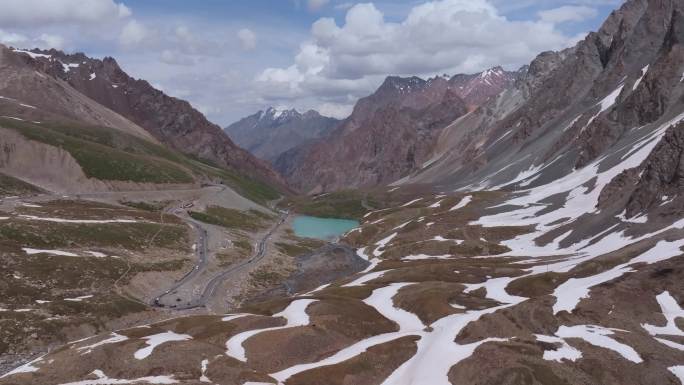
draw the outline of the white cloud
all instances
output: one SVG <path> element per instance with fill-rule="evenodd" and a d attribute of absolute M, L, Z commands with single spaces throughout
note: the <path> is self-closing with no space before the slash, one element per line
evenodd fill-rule
<path fill-rule="evenodd" d="M 257 36 L 252 30 L 245 28 L 238 30 L 237 36 L 240 41 L 241 46 L 243 50 L 252 50 L 256 48 L 257 40 Z"/>
<path fill-rule="evenodd" d="M 326 5 L 329 1 L 330 0 L 307 0 L 307 9 L 312 12 L 314 12 L 318 11 Z"/>
<path fill-rule="evenodd" d="M 316 108 L 321 115 L 339 119 L 343 119 L 349 116 L 353 109 L 353 105 L 351 104 L 327 103 L 323 103 Z"/>
<path fill-rule="evenodd" d="M 28 49 L 35 48 L 47 49 L 52 48 L 61 49 L 64 45 L 64 38 L 60 36 L 52 34 L 43 33 L 36 37 L 30 37 L 19 33 L 0 30 L 0 43 L 19 48 L 24 48 Z"/>
<path fill-rule="evenodd" d="M 78 24 L 82 23 L 93 24 L 112 21 L 112 16 L 119 19 L 129 17 L 131 13 L 130 9 L 122 3 L 117 3 L 112 0 L 48 0 L 1 0 L 0 5 L 0 25 L 7 27 L 22 27 L 41 26 L 59 24 Z"/>
<path fill-rule="evenodd" d="M 185 55 L 182 53 L 174 50 L 166 49 L 161 52 L 159 60 L 164 63 L 172 65 L 182 65 L 187 66 L 195 64 L 195 60 L 190 56 Z"/>
<path fill-rule="evenodd" d="M 30 48 L 26 44 L 31 40 L 26 36 L 22 34 L 0 30 L 0 42 L 12 46 L 22 48 Z"/>
<path fill-rule="evenodd" d="M 44 47 L 48 48 L 63 49 L 65 41 L 63 37 L 57 35 L 42 33 L 37 40 L 38 42 L 42 42 Z"/>
<path fill-rule="evenodd" d="M 119 36 L 119 43 L 125 47 L 134 47 L 143 43 L 148 36 L 149 33 L 147 28 L 142 24 L 135 20 L 130 20 L 123 28 Z"/>
<path fill-rule="evenodd" d="M 579 22 L 597 17 L 599 12 L 595 8 L 584 6 L 562 6 L 557 8 L 542 11 L 538 12 L 540 19 L 545 22 L 559 24 L 557 23 L 572 22 Z"/>
<path fill-rule="evenodd" d="M 309 38 L 302 43 L 292 65 L 284 68 L 267 68 L 256 78 L 266 99 L 309 98 L 326 102 L 346 104 L 350 100 L 371 93 L 389 74 L 427 76 L 444 73 L 470 73 L 497 65 L 513 68 L 526 64 L 540 52 L 551 49 L 561 49 L 573 43 L 576 36 L 567 36 L 548 21 L 512 21 L 499 14 L 498 10 L 488 0 L 437 0 L 414 6 L 402 22 L 388 22 L 381 11 L 372 4 L 357 4 L 348 10 L 343 25 L 338 25 L 333 18 L 321 18 L 312 25 Z"/>

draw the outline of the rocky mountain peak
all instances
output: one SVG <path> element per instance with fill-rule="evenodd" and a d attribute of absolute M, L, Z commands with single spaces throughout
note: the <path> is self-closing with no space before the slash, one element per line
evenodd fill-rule
<path fill-rule="evenodd" d="M 266 119 L 272 121 L 281 121 L 293 119 L 298 119 L 303 116 L 297 110 L 293 108 L 292 109 L 282 108 L 270 107 L 263 112 L 260 111 L 260 119 Z"/>
<path fill-rule="evenodd" d="M 483 81 L 489 83 L 499 78 L 503 78 L 507 76 L 507 74 L 500 65 L 495 67 L 491 68 L 484 71 L 479 74 L 479 78 Z"/>
<path fill-rule="evenodd" d="M 410 77 L 388 76 L 380 87 L 377 92 L 384 92 L 389 91 L 393 92 L 408 93 L 416 90 L 422 88 L 426 83 L 426 81 L 416 76 Z"/>
<path fill-rule="evenodd" d="M 253 154 L 262 159 L 271 161 L 284 152 L 307 141 L 327 135 L 333 127 L 340 122 L 335 119 L 322 116 L 315 110 L 309 110 L 303 114 L 295 109 L 269 107 L 230 125 L 223 130 L 239 145 L 245 148 Z"/>
<path fill-rule="evenodd" d="M 167 95 L 144 80 L 135 79 L 124 72 L 113 58 L 95 59 L 81 53 L 69 54 L 56 50 L 26 50 L 14 49 L 15 53 L 28 57 L 28 64 L 39 71 L 66 82 L 72 87 L 84 95 L 135 123 L 144 129 L 160 142 L 178 151 L 236 171 L 250 177 L 285 188 L 285 183 L 280 176 L 265 163 L 234 144 L 220 127 L 210 122 L 206 117 L 187 102 Z"/>

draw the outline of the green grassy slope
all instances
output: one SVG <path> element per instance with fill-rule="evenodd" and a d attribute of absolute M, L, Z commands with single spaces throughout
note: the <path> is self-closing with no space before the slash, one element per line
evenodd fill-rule
<path fill-rule="evenodd" d="M 234 171 L 217 167 L 209 162 L 189 157 L 171 150 L 163 146 L 117 130 L 105 127 L 72 122 L 43 122 L 39 124 L 0 117 L 0 126 L 15 130 L 28 139 L 63 148 L 74 157 L 88 177 L 109 181 L 123 181 L 157 183 L 192 183 L 197 180 L 207 179 L 226 184 L 242 195 L 256 202 L 261 203 L 276 199 L 280 196 L 278 191 L 265 183 L 248 178 Z"/>

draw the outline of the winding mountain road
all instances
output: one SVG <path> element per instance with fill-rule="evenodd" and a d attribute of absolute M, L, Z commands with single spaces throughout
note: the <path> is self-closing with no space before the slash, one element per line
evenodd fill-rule
<path fill-rule="evenodd" d="M 167 296 L 174 294 L 177 290 L 190 282 L 205 270 L 209 262 L 208 241 L 208 233 L 202 223 L 181 214 L 183 205 L 180 207 L 175 207 L 169 210 L 169 213 L 175 215 L 189 224 L 196 230 L 197 235 L 196 252 L 198 259 L 194 267 L 179 280 L 152 301 L 153 306 L 169 308 L 176 310 L 187 310 L 206 306 L 213 296 L 218 286 L 222 283 L 230 276 L 247 268 L 263 259 L 266 255 L 267 243 L 270 238 L 286 220 L 289 213 L 283 212 L 276 223 L 272 226 L 266 234 L 258 240 L 254 254 L 248 259 L 236 264 L 232 265 L 227 269 L 217 273 L 207 282 L 199 296 L 194 296 L 183 304 L 165 305 L 161 303 L 162 299 Z"/>
<path fill-rule="evenodd" d="M 266 255 L 268 240 L 287 219 L 288 213 L 282 212 L 276 223 L 258 241 L 254 252 L 251 257 L 231 266 L 227 269 L 216 273 L 208 280 L 201 291 L 197 293 L 191 291 L 191 299 L 184 301 L 171 301 L 161 302 L 165 297 L 176 294 L 178 290 L 191 283 L 200 275 L 205 272 L 210 263 L 209 242 L 209 233 L 205 224 L 188 216 L 186 210 L 193 206 L 192 201 L 182 201 L 163 210 L 165 214 L 176 216 L 192 227 L 196 234 L 196 240 L 195 252 L 197 259 L 193 267 L 170 286 L 149 302 L 151 306 L 183 310 L 204 307 L 211 300 L 218 286 L 232 275 L 241 271 L 262 260 Z M 69 195 L 79 199 L 96 199 L 109 198 L 115 201 L 124 199 L 128 193 L 147 194 L 157 194 L 163 197 L 170 193 L 169 198 L 180 192 L 199 192 L 203 189 L 196 189 L 125 191 L 118 191 L 75 193 Z M 39 194 L 32 197 L 30 201 L 46 201 L 61 197 L 67 199 L 67 195 L 45 194 Z M 218 195 L 224 192 L 228 187 L 219 184 L 209 186 L 218 189 L 213 193 Z M 6 202 L 10 204 L 21 199 L 18 197 L 4 198 L 0 203 Z"/>

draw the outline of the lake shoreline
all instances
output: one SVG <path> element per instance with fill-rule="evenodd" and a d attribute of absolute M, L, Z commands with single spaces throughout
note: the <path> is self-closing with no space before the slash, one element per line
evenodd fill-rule
<path fill-rule="evenodd" d="M 319 239 L 329 242 L 336 243 L 344 234 L 360 225 L 359 221 L 349 219 L 327 218 L 316 217 L 305 215 L 296 215 L 292 223 L 292 227 L 296 235 L 300 237 Z"/>

